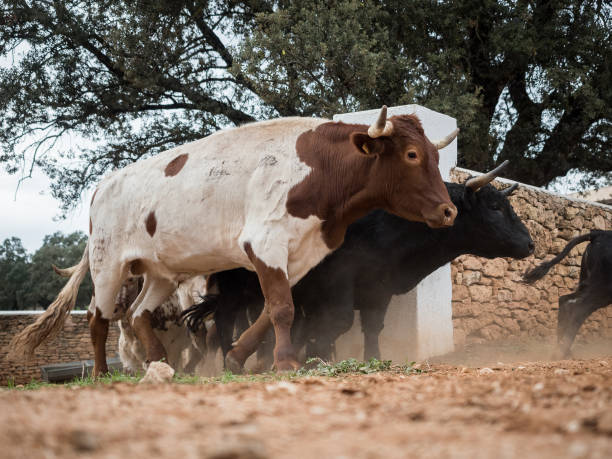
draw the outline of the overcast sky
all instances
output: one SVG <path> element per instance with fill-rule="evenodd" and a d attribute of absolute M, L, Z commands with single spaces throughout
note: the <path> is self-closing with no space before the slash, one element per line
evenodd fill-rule
<path fill-rule="evenodd" d="M 0 241 L 13 236 L 19 237 L 22 241 L 25 248 L 32 253 L 41 246 L 43 237 L 56 231 L 70 233 L 77 230 L 88 232 L 88 205 L 82 205 L 89 202 L 90 192 L 83 198 L 77 210 L 65 220 L 53 221 L 59 213 L 58 202 L 50 196 L 49 181 L 41 172 L 35 173 L 34 177 L 23 182 L 20 187 L 15 200 L 15 191 L 18 181 L 19 175 L 9 175 L 0 166 Z"/>

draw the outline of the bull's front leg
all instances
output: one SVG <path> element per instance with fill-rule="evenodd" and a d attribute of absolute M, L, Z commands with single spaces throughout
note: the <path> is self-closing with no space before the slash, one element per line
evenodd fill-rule
<path fill-rule="evenodd" d="M 161 342 L 153 331 L 152 312 L 167 299 L 176 288 L 174 283 L 161 278 L 151 278 L 151 276 L 146 276 L 142 291 L 131 307 L 134 311 L 132 317 L 132 324 L 135 334 L 142 344 L 145 349 L 146 355 L 146 364 L 156 361 L 164 361 L 168 363 L 166 350 Z"/>
<path fill-rule="evenodd" d="M 236 367 L 241 368 L 245 361 L 257 348 L 262 341 L 271 323 L 275 332 L 276 344 L 274 350 L 274 366 L 277 371 L 282 371 L 296 369 L 300 366 L 296 359 L 290 336 L 290 331 L 294 315 L 294 308 L 289 281 L 285 272 L 279 268 L 271 268 L 254 253 L 250 243 L 246 243 L 244 249 L 256 270 L 265 300 L 265 307 L 256 322 L 242 335 L 226 358 L 226 366 L 233 371 Z"/>
<path fill-rule="evenodd" d="M 290 331 L 294 316 L 294 305 L 292 299 L 290 285 L 288 279 L 282 271 L 278 273 L 269 273 L 269 277 L 265 281 L 268 285 L 263 288 L 265 297 L 265 309 L 269 313 L 274 329 L 276 343 L 274 349 L 274 368 L 278 371 L 284 371 L 298 369 L 300 366 L 298 362 L 291 342 Z"/>

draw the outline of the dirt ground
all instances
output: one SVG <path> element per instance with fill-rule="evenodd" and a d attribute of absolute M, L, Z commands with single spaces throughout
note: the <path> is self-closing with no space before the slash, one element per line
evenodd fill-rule
<path fill-rule="evenodd" d="M 390 372 L 332 378 L 310 377 L 288 381 L 185 385 L 173 384 L 153 386 L 119 383 L 80 388 L 54 387 L 31 391 L 0 390 L 0 458 L 42 457 L 105 457 L 218 458 L 376 458 L 380 457 L 553 458 L 612 458 L 612 348 L 578 352 L 595 358 L 555 361 L 529 361 L 528 350 L 510 346 L 493 349 L 486 346 L 417 365 L 422 372 L 404 373 Z"/>

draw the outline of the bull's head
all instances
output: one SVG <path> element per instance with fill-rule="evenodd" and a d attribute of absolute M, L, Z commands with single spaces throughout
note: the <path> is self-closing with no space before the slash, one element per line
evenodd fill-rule
<path fill-rule="evenodd" d="M 366 132 L 355 132 L 351 134 L 351 141 L 360 153 L 376 159 L 373 169 L 371 186 L 377 189 L 377 195 L 382 195 L 385 202 L 385 210 L 410 220 L 424 222 L 433 228 L 453 225 L 457 212 L 456 208 L 451 201 L 439 171 L 439 150 L 452 142 L 457 135 L 458 129 L 442 140 L 432 142 L 425 135 L 420 122 L 415 115 L 403 115 L 387 118 L 387 107 L 383 106 L 375 123 L 370 126 Z"/>
<path fill-rule="evenodd" d="M 456 222 L 457 230 L 465 233 L 465 238 L 473 243 L 471 253 L 489 258 L 504 257 L 523 258 L 533 253 L 534 249 L 534 244 L 527 229 L 515 212 L 508 198 L 518 187 L 516 183 L 511 186 L 499 191 L 490 184 L 501 172 L 507 166 L 508 160 L 489 172 L 480 176 L 470 178 L 465 182 L 459 206 L 459 217 Z"/>

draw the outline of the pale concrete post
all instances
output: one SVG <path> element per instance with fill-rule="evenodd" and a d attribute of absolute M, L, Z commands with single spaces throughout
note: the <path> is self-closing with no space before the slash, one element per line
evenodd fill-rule
<path fill-rule="evenodd" d="M 449 263 L 436 271 L 426 278 L 414 289 L 406 294 L 394 296 L 385 319 L 385 326 L 380 338 L 381 357 L 400 363 L 410 360 L 423 359 L 453 351 L 452 300 L 452 285 Z M 426 134 L 430 139 L 441 139 L 457 127 L 456 119 L 418 105 L 407 105 L 388 108 L 388 116 L 415 113 L 420 119 Z M 363 359 L 363 337 L 357 312 L 355 322 L 351 330 L 341 337 L 336 344 L 337 358 L 342 359 L 350 357 Z M 450 177 L 450 169 L 456 165 L 457 155 L 456 140 L 440 152 L 440 168 L 443 179 L 448 181 Z M 371 124 L 376 118 L 380 109 L 334 115 L 333 120 L 351 123 Z"/>

